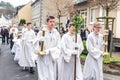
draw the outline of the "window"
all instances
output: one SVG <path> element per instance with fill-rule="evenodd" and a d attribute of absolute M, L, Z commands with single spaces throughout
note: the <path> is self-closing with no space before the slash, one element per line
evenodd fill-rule
<path fill-rule="evenodd" d="M 88 1 L 86 0 L 75 0 L 75 4 L 76 2 L 77 4 L 83 2 Z"/>
<path fill-rule="evenodd" d="M 99 16 L 102 17 L 104 17 L 106 13 L 104 9 L 101 7 L 100 10 Z"/>
<path fill-rule="evenodd" d="M 84 20 L 84 22 L 82 28 L 86 27 L 87 23 L 87 9 L 83 10 L 80 10 L 80 14 L 83 16 Z"/>
<path fill-rule="evenodd" d="M 101 6 L 99 12 L 99 17 L 104 17 L 106 13 L 106 12 Z M 102 21 L 101 24 L 105 24 L 104 23 L 104 20 L 101 19 L 101 22 L 102 20 L 103 22 Z"/>
<path fill-rule="evenodd" d="M 93 24 L 95 20 L 95 8 L 91 8 L 90 11 L 90 24 Z"/>

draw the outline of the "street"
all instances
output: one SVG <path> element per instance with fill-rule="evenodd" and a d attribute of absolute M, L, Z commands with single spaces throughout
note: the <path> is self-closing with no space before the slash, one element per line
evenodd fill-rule
<path fill-rule="evenodd" d="M 14 56 L 10 54 L 10 50 L 8 45 L 1 45 L 1 49 L 0 62 L 0 80 L 37 80 L 37 72 L 34 74 L 30 74 L 29 72 L 25 72 L 21 70 L 23 69 L 19 67 L 18 64 L 15 63 L 13 59 L 14 57 Z"/>
<path fill-rule="evenodd" d="M 63 80 L 73 80 L 73 77 L 82 78 L 82 72 L 80 66 L 84 67 L 85 74 L 83 77 L 87 76 L 88 80 L 92 75 L 92 78 L 98 79 L 102 78 L 104 80 L 120 80 L 120 30 L 120 8 L 119 10 L 120 4 L 120 0 L 22 0 L 18 2 L 18 0 L 0 0 L 0 80 L 38 80 L 39 76 L 39 80 L 58 80 L 53 78 L 59 78 L 59 77 Z M 39 55 L 38 68 L 39 74 L 38 76 L 37 68 L 35 61 L 37 57 L 33 54 L 38 52 L 39 47 Z M 85 63 L 85 60 L 87 65 L 81 64 L 77 58 L 81 57 L 81 62 Z M 21 68 L 17 62 L 13 60 L 19 60 L 19 62 L 22 67 Z M 10 49 L 12 49 L 12 52 L 17 55 L 12 54 Z M 83 56 L 79 55 L 82 51 Z M 101 72 L 103 69 L 103 77 Z M 109 54 L 103 54 L 105 53 L 111 53 Z M 60 61 L 59 64 L 56 62 Z M 89 53 L 88 57 L 86 55 Z M 55 58 L 59 58 L 58 60 Z M 34 72 L 35 69 L 35 74 Z M 103 59 L 103 63 L 102 62 Z M 103 68 L 102 65 L 103 64 Z"/>
<path fill-rule="evenodd" d="M 13 59 L 14 57 L 15 56 L 11 55 L 10 50 L 8 45 L 1 45 L 1 49 L 0 62 L 0 80 L 37 80 L 37 72 L 36 70 L 35 74 L 30 74 L 29 72 L 25 72 L 21 70 L 23 69 L 17 65 L 19 64 L 16 64 L 16 61 L 15 63 Z M 104 74 L 104 80 L 120 80 L 120 76 L 116 76 L 107 74 Z"/>

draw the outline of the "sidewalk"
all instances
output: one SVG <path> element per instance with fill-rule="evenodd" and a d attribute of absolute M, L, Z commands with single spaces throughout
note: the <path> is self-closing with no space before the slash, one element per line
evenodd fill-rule
<path fill-rule="evenodd" d="M 120 80 L 120 76 L 118 76 L 107 74 L 104 73 L 104 80 Z"/>
<path fill-rule="evenodd" d="M 105 64 L 103 67 L 104 73 L 115 75 L 116 75 L 120 76 L 120 69 L 119 71 L 119 69 L 115 69 L 116 67 L 120 67 L 119 66 L 115 66 L 112 64 L 108 64 L 110 65 Z M 120 58 L 120 52 L 113 52 L 112 55 L 112 57 L 115 57 Z M 119 80 L 120 80 L 120 78 L 119 76 Z"/>
<path fill-rule="evenodd" d="M 115 57 L 120 57 L 120 52 L 112 52 L 112 56 Z"/>

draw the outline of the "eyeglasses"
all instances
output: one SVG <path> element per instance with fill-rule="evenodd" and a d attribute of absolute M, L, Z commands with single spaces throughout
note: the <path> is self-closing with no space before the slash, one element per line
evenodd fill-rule
<path fill-rule="evenodd" d="M 101 29 L 103 27 L 97 27 L 97 26 L 94 28 Z"/>

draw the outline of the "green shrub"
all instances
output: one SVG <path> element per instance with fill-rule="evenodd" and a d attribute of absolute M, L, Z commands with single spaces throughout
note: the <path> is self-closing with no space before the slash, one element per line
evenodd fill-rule
<path fill-rule="evenodd" d="M 111 60 L 110 55 L 106 55 L 108 56 L 104 56 L 103 59 L 103 63 L 105 64 L 109 64 L 111 62 L 110 58 Z"/>
<path fill-rule="evenodd" d="M 112 57 L 112 59 L 110 60 L 115 61 L 119 61 L 120 63 L 120 58 L 118 57 Z"/>
<path fill-rule="evenodd" d="M 110 64 L 112 62 L 113 63 L 114 62 L 116 64 L 120 64 L 120 58 L 118 57 L 110 57 L 110 55 L 106 55 L 108 56 L 104 56 L 103 59 L 103 63 L 106 64 Z"/>
<path fill-rule="evenodd" d="M 86 46 L 86 41 L 84 39 L 83 43 L 84 49 L 82 53 L 83 54 L 87 55 L 88 53 Z"/>
<path fill-rule="evenodd" d="M 85 60 L 86 59 L 86 55 L 85 54 L 81 54 L 80 57 L 80 58 Z"/>
<path fill-rule="evenodd" d="M 120 66 L 120 58 L 118 57 L 110 57 L 110 55 L 106 55 L 108 56 L 104 56 L 103 59 L 103 63 L 106 64 L 110 64 L 111 62 L 115 62 L 115 64 L 119 64 Z M 86 57 L 88 53 L 86 46 L 86 41 L 84 39 L 83 43 L 84 49 L 81 55 L 80 56 L 81 59 L 86 59 Z"/>
<path fill-rule="evenodd" d="M 20 21 L 19 25 L 24 26 L 22 25 L 26 24 L 26 20 L 24 19 L 20 19 Z"/>

